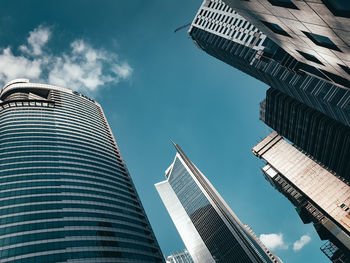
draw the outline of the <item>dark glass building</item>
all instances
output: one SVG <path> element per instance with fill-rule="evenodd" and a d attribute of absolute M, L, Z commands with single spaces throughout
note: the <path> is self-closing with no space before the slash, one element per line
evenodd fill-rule
<path fill-rule="evenodd" d="M 101 107 L 98 103 L 76 92 L 55 86 L 32 83 L 25 79 L 20 79 L 11 82 L 2 89 L 0 96 L 0 160 L 1 164 L 0 175 L 0 263 L 94 262 L 165 262 L 127 169 Z"/>
<path fill-rule="evenodd" d="M 271 87 L 267 92 L 265 101 L 261 105 L 261 111 L 260 115 L 262 120 L 270 127 L 281 135 L 294 143 L 294 145 L 307 154 L 333 171 L 338 175 L 350 182 L 350 128 L 334 120 L 314 109 Z"/>
<path fill-rule="evenodd" d="M 310 1 L 288 0 L 251 0 L 247 1 L 235 0 L 222 0 L 227 4 L 252 23 L 271 39 L 280 47 L 300 62 L 313 66 L 322 74 L 332 81 L 341 85 L 345 88 L 350 89 L 349 83 L 350 77 L 350 48 L 349 30 L 350 26 L 350 3 L 346 0 L 324 0 Z"/>
<path fill-rule="evenodd" d="M 265 248 L 252 233 L 251 229 L 242 223 L 207 179 L 187 157 L 177 144 L 176 146 L 177 152 L 175 159 L 171 166 L 166 171 L 166 180 L 155 185 L 159 194 L 171 217 L 187 249 L 195 263 L 212 263 L 216 262 L 225 263 L 231 262 L 240 263 L 281 263 L 280 259 Z"/>
<path fill-rule="evenodd" d="M 277 89 L 303 103 L 350 127 L 350 91 L 346 88 L 350 87 L 349 80 L 339 76 L 334 80 L 314 66 L 313 64 L 298 60 L 288 53 L 259 30 L 222 1 L 205 0 L 197 13 L 189 31 L 189 33 L 196 45 L 207 53 L 244 72 L 265 83 L 271 87 Z M 250 4 L 252 1 L 238 1 Z M 277 26 L 273 29 L 276 31 L 280 30 Z"/>

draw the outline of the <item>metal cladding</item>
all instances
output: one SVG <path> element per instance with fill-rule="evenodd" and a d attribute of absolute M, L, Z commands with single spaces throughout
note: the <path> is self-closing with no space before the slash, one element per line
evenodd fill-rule
<path fill-rule="evenodd" d="M 350 71 L 350 47 L 349 31 L 350 25 L 350 11 L 348 1 L 338 0 L 301 1 L 293 0 L 252 0 L 248 1 L 234 0 L 224 0 L 224 2 L 234 9 L 258 28 L 277 44 L 300 62 L 311 65 L 316 68 L 327 78 L 349 89 Z"/>
<path fill-rule="evenodd" d="M 0 263 L 40 262 L 165 262 L 134 186 L 100 105 L 87 97 L 71 90 L 50 85 L 31 83 L 25 79 L 20 79 L 7 84 L 2 90 L 0 96 L 0 147 L 1 153 L 0 188 Z"/>
<path fill-rule="evenodd" d="M 257 240 L 250 229 L 243 225 L 239 219 L 233 212 L 208 180 L 188 158 L 178 145 L 174 144 L 178 152 L 173 163 L 165 172 L 166 180 L 155 185 L 158 192 L 176 227 L 187 249 L 195 263 L 231 262 L 240 263 L 252 262 L 281 263 L 280 259 L 274 255 L 264 247 Z"/>
<path fill-rule="evenodd" d="M 342 81 L 342 77 L 336 78 L 337 77 L 330 78 L 317 68 L 311 63 L 305 63 L 298 60 L 274 42 L 256 27 L 256 25 L 251 23 L 225 3 L 220 0 L 204 0 L 192 23 L 189 33 L 192 39 L 197 46 L 209 54 L 263 82 L 270 86 L 323 113 L 331 118 L 340 122 L 350 127 L 350 90 L 346 88 L 348 84 L 348 80 Z M 244 3 L 251 4 L 252 1 L 238 1 Z"/>
<path fill-rule="evenodd" d="M 336 249 L 331 256 L 327 255 L 335 262 L 349 262 L 350 258 L 350 186 L 345 182 L 290 144 L 274 131 L 254 147 L 252 152 L 258 157 L 264 159 L 267 163 L 263 170 L 264 176 L 270 183 L 290 200 L 295 205 L 300 216 L 304 223 L 308 223 L 313 222 L 316 229 L 322 240 L 328 239 Z M 340 259 L 344 261 L 335 261 Z"/>

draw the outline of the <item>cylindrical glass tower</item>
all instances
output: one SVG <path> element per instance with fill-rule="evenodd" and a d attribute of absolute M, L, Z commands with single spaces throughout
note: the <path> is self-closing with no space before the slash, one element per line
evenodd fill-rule
<path fill-rule="evenodd" d="M 0 244 L 0 262 L 22 263 L 75 262 L 164 262 L 161 252 L 131 179 L 100 105 L 94 101 L 76 92 L 55 86 L 31 83 L 25 79 L 19 79 L 6 84 L 0 95 Z"/>

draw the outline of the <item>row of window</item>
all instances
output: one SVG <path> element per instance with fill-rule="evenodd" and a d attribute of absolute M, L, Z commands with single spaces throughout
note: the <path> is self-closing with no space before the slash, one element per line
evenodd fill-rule
<path fill-rule="evenodd" d="M 65 179 L 70 181 L 74 181 L 79 180 L 80 182 L 87 181 L 92 183 L 97 182 L 103 184 L 111 185 L 118 188 L 118 190 L 121 190 L 127 193 L 134 193 L 134 189 L 132 188 L 131 184 L 121 183 L 116 180 L 112 180 L 110 177 L 102 176 L 91 176 L 84 173 L 75 173 L 74 175 L 68 174 L 51 174 L 44 173 L 46 174 L 40 173 L 42 174 L 29 175 L 25 175 L 16 174 L 12 176 L 2 177 L 0 179 L 0 184 L 12 182 L 16 182 L 34 180 L 60 180 Z"/>
<path fill-rule="evenodd" d="M 107 247 L 114 247 L 119 256 L 112 254 L 112 257 L 121 257 L 122 253 L 117 251 L 125 249 L 131 249 L 135 250 L 134 253 L 128 253 L 131 259 L 150 259 L 155 260 L 155 257 L 144 255 L 138 255 L 136 252 L 145 253 L 149 252 L 149 254 L 154 253 L 159 251 L 154 249 L 150 249 L 139 245 L 124 242 L 105 240 L 77 240 L 73 241 L 69 241 L 55 242 L 31 245 L 9 249 L 1 250 L 1 258 L 3 259 L 16 256 L 17 257 L 27 254 L 43 252 L 45 251 L 64 250 L 68 248 L 89 248 L 90 251 L 92 247 L 100 247 L 95 249 L 104 257 L 110 257 L 108 256 L 103 256 L 103 251 L 107 249 Z M 68 259 L 70 253 L 68 251 Z M 85 259 L 85 256 L 81 257 Z M 1 262 L 6 262 L 5 260 Z M 95 252 L 93 255 L 95 256 Z M 36 263 L 39 261 L 35 261 Z"/>
<path fill-rule="evenodd" d="M 1 112 L 0 121 L 5 123 L 10 122 L 15 122 L 19 120 L 36 121 L 36 122 L 41 121 L 45 121 L 53 123 L 62 121 L 72 122 L 74 123 L 78 122 L 88 127 L 90 126 L 100 130 L 105 131 L 106 129 L 106 125 L 101 118 L 97 119 L 98 118 L 93 118 L 89 116 L 88 117 L 80 115 L 72 114 L 71 112 L 67 112 L 59 111 L 55 109 L 55 111 L 45 111 L 39 108 L 35 110 L 31 106 L 20 110 L 19 109 L 13 110 L 13 109 Z"/>
<path fill-rule="evenodd" d="M 64 218 L 64 220 L 56 220 L 37 222 L 23 222 L 23 224 L 18 224 L 10 226 L 4 226 L 0 228 L 0 234 L 1 236 L 13 234 L 17 234 L 23 232 L 31 231 L 46 230 L 62 228 L 73 227 L 97 227 L 105 229 L 117 229 L 135 232 L 142 235 L 150 235 L 150 231 L 146 230 L 142 228 L 121 223 L 120 223 L 112 222 L 113 220 L 107 221 L 102 221 L 101 219 L 91 218 L 84 217 L 79 220 L 76 218 Z M 117 215 L 114 219 L 115 221 L 119 219 Z M 121 222 L 124 220 L 122 217 Z"/>
<path fill-rule="evenodd" d="M 90 136 L 92 135 L 105 140 L 109 140 L 112 138 L 109 133 L 105 130 L 97 129 L 91 125 L 87 126 L 80 123 L 70 123 L 66 121 L 57 121 L 53 122 L 42 119 L 43 120 L 30 120 L 18 121 L 20 120 L 12 121 L 6 121 L 1 123 L 0 131 L 6 130 L 10 130 L 16 128 L 20 130 L 28 128 L 38 128 L 51 130 L 55 128 L 59 130 L 65 130 L 69 131 L 76 132 Z"/>
<path fill-rule="evenodd" d="M 102 258 L 106 258 L 108 263 L 111 259 L 115 258 L 117 263 L 121 258 L 128 262 L 135 262 L 135 260 L 150 263 L 160 263 L 164 261 L 161 259 L 158 251 L 157 255 L 151 256 L 142 255 L 134 253 L 121 252 L 111 251 L 106 249 L 102 250 L 91 251 L 85 250 L 76 252 L 72 252 L 68 253 L 64 251 L 58 252 L 51 254 L 44 255 L 40 255 L 33 257 L 26 257 L 22 259 L 8 260 L 4 261 L 4 263 L 50 263 L 65 262 L 68 260 L 81 259 L 85 259 L 84 262 L 100 262 L 104 262 Z M 91 261 L 89 259 L 94 259 Z"/>
<path fill-rule="evenodd" d="M 5 190 L 15 190 L 19 188 L 28 188 L 43 187 L 47 186 L 48 187 L 53 186 L 60 187 L 70 189 L 69 187 L 75 188 L 79 186 L 88 188 L 93 189 L 98 193 L 102 190 L 104 190 L 108 192 L 117 193 L 120 195 L 124 196 L 133 200 L 136 200 L 136 197 L 134 193 L 123 191 L 122 189 L 114 188 L 108 186 L 103 184 L 97 184 L 93 182 L 88 182 L 73 180 L 72 181 L 66 180 L 65 181 L 61 180 L 57 180 L 51 179 L 53 180 L 46 179 L 45 181 L 43 180 L 36 181 L 18 182 L 13 183 L 0 186 L 1 191 L 0 195 L 4 194 L 8 191 Z"/>
<path fill-rule="evenodd" d="M 123 162 L 118 156 L 116 152 L 112 152 L 108 151 L 106 147 L 102 147 L 88 143 L 84 141 L 79 141 L 74 138 L 66 137 L 60 137 L 59 141 L 48 134 L 28 134 L 27 135 L 22 134 L 17 137 L 16 140 L 12 140 L 11 137 L 1 140 L 0 154 L 14 151 L 18 150 L 21 151 L 21 149 L 33 151 L 48 150 L 62 151 L 63 152 L 68 149 L 70 152 L 73 151 L 78 153 L 82 153 L 95 154 L 104 158 L 119 166 L 121 170 L 125 169 Z"/>
<path fill-rule="evenodd" d="M 123 176 L 119 173 L 113 172 L 107 172 L 103 170 L 93 166 L 88 168 L 86 165 L 79 165 L 79 163 L 67 162 L 58 165 L 49 161 L 45 162 L 39 161 L 31 161 L 33 162 L 21 163 L 16 163 L 9 165 L 4 165 L 4 171 L 1 171 L 0 174 L 3 176 L 16 175 L 33 174 L 37 173 L 41 174 L 43 173 L 58 174 L 66 173 L 71 174 L 85 174 L 93 176 L 100 176 L 98 175 L 114 177 L 118 178 L 118 176 Z M 9 189 L 5 187 L 1 187 L 2 190 Z"/>
<path fill-rule="evenodd" d="M 47 231 L 36 233 L 23 234 L 4 238 L 0 238 L 0 244 L 1 250 L 5 250 L 7 246 L 22 247 L 26 245 L 25 243 L 45 240 L 47 242 L 57 242 L 53 239 L 59 239 L 63 240 L 65 239 L 69 239 L 69 237 L 81 237 L 78 239 L 88 239 L 95 236 L 97 242 L 101 237 L 109 237 L 115 239 L 131 239 L 138 242 L 143 243 L 150 244 L 150 239 L 127 233 L 120 232 L 116 231 L 104 230 L 97 230 L 85 229 L 77 230 L 73 228 L 71 229 L 68 228 L 64 230 L 51 231 Z M 151 247 L 141 246 L 145 251 L 149 250 L 151 253 Z"/>
<path fill-rule="evenodd" d="M 1 208 L 0 211 L 2 217 L 6 217 L 10 216 L 14 214 L 30 212 L 38 212 L 43 211 L 56 210 L 61 209 L 67 211 L 73 209 L 77 210 L 82 209 L 88 209 L 102 211 L 107 211 L 113 213 L 118 213 L 137 218 L 142 219 L 146 219 L 141 213 L 137 213 L 124 209 L 111 206 L 103 205 L 98 205 L 91 203 L 87 201 L 84 202 L 80 200 L 77 200 L 77 203 L 74 203 L 70 200 L 63 200 L 67 202 L 60 201 L 48 202 L 41 202 L 37 204 L 24 205 L 5 208 Z"/>
<path fill-rule="evenodd" d="M 114 162 L 112 162 L 106 158 L 102 158 L 94 153 L 90 152 L 83 151 L 70 148 L 57 147 L 56 149 L 45 147 L 36 146 L 34 147 L 8 148 L 7 151 L 3 149 L 5 153 L 2 155 L 0 150 L 0 156 L 1 160 L 5 163 L 9 163 L 27 161 L 44 161 L 49 160 L 56 161 L 61 158 L 69 162 L 75 161 L 76 162 L 80 162 L 95 166 L 96 165 L 103 167 L 105 169 L 114 171 L 120 174 L 120 169 L 125 170 L 125 168 L 114 160 Z M 56 164 L 59 166 L 59 163 Z M 4 178 L 0 178 L 0 180 Z M 119 169 L 116 168 L 119 167 Z"/>
<path fill-rule="evenodd" d="M 210 1 L 208 5 L 208 8 L 210 8 L 225 12 L 234 12 L 234 10 L 227 5 L 221 1 Z"/>
<path fill-rule="evenodd" d="M 343 17 L 350 18 L 350 6 L 349 1 L 339 0 L 321 0 L 326 6 L 335 16 L 339 16 Z M 272 5 L 276 6 L 288 8 L 300 10 L 299 9 L 291 0 L 266 0 L 269 1 Z"/>
<path fill-rule="evenodd" d="M 61 209 L 58 210 L 48 211 L 43 211 L 40 213 L 29 213 L 18 215 L 0 218 L 0 223 L 1 225 L 18 223 L 22 223 L 28 221 L 38 220 L 61 219 L 67 218 L 88 217 L 92 218 L 111 219 L 113 220 L 118 219 L 125 222 L 144 227 L 147 227 L 147 224 L 143 220 L 139 219 L 132 219 L 116 213 L 103 213 L 99 211 L 89 212 L 92 210 L 84 209 L 88 211 L 80 212 L 73 211 L 65 212 Z"/>
<path fill-rule="evenodd" d="M 22 156 L 4 160 L 2 166 L 3 170 L 5 171 L 8 169 L 27 167 L 29 168 L 42 167 L 69 167 L 73 169 L 76 168 L 82 168 L 95 170 L 104 173 L 114 175 L 120 173 L 120 169 L 116 169 L 119 167 L 110 167 L 103 164 L 96 162 L 88 161 L 91 159 L 85 158 L 69 158 L 69 154 L 67 158 L 58 155 L 59 159 L 56 159 L 51 156 L 37 156 L 24 157 Z"/>
<path fill-rule="evenodd" d="M 49 127 L 44 127 L 40 125 L 36 127 L 32 125 L 21 128 L 18 127 L 10 129 L 5 129 L 4 131 L 0 131 L 0 141 L 6 138 L 16 137 L 20 137 L 26 135 L 29 137 L 33 135 L 39 135 L 38 133 L 45 134 L 51 136 L 52 140 L 56 140 L 67 137 L 76 139 L 78 141 L 84 141 L 88 142 L 92 145 L 106 148 L 111 151 L 113 148 L 113 144 L 112 140 L 101 139 L 101 138 L 87 134 L 81 133 L 77 130 L 66 128 L 63 129 L 55 126 Z"/>
<path fill-rule="evenodd" d="M 38 187 L 26 188 L 20 190 L 16 190 L 4 191 L 0 192 L 0 199 L 7 198 L 15 198 L 23 196 L 33 195 L 48 194 L 67 194 L 67 193 L 71 194 L 76 193 L 76 194 L 97 195 L 104 196 L 117 199 L 136 206 L 140 206 L 136 199 L 132 199 L 128 196 L 122 195 L 117 191 L 107 191 L 103 189 L 98 188 L 94 188 L 80 187 L 74 186 L 74 188 L 65 188 L 61 185 L 57 186 L 45 187 L 42 186 Z"/>
<path fill-rule="evenodd" d="M 221 14 L 216 11 L 211 11 L 207 9 L 201 9 L 198 16 L 195 20 L 194 24 L 204 28 L 207 30 L 211 30 L 215 32 L 240 41 L 248 45 L 253 45 L 257 38 L 252 34 L 259 31 L 252 25 L 250 23 L 234 12 L 234 15 L 229 15 Z M 242 29 L 245 29 L 243 33 Z"/>
<path fill-rule="evenodd" d="M 132 210 L 132 211 L 141 212 L 141 209 L 124 202 L 121 202 L 117 200 L 113 200 L 99 197 L 95 197 L 79 195 L 71 195 L 65 194 L 63 195 L 39 195 L 33 196 L 19 197 L 11 199 L 3 200 L 1 201 L 2 207 L 11 206 L 29 203 L 48 202 L 61 201 L 59 202 L 81 201 L 88 201 L 97 203 L 108 204 Z"/>

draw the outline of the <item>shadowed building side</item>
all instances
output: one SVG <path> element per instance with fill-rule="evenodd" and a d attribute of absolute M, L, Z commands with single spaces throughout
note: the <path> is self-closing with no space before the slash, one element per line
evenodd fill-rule
<path fill-rule="evenodd" d="M 189 34 L 196 45 L 204 51 L 214 57 L 242 71 L 274 88 L 323 113 L 331 118 L 340 122 L 350 127 L 350 91 L 346 89 L 340 84 L 333 81 L 311 64 L 305 63 L 297 60 L 276 44 L 262 32 L 222 1 L 218 0 L 204 0 L 192 23 Z M 245 1 L 239 1 L 241 2 L 250 3 Z"/>
<path fill-rule="evenodd" d="M 270 88 L 267 92 L 265 101 L 261 105 L 260 112 L 261 120 L 279 134 L 291 141 L 297 147 L 305 153 L 328 168 L 333 171 L 338 175 L 350 182 L 350 128 L 340 123 L 296 100 L 275 89 Z"/>
<path fill-rule="evenodd" d="M 333 82 L 338 83 L 349 90 L 350 70 L 349 66 L 350 58 L 350 41 L 349 37 L 350 19 L 350 5 L 348 0 L 326 0 L 310 1 L 288 0 L 252 0 L 248 1 L 234 0 L 222 0 L 227 4 L 252 23 L 277 44 L 297 60 L 303 63 L 313 66 L 318 71 Z"/>

